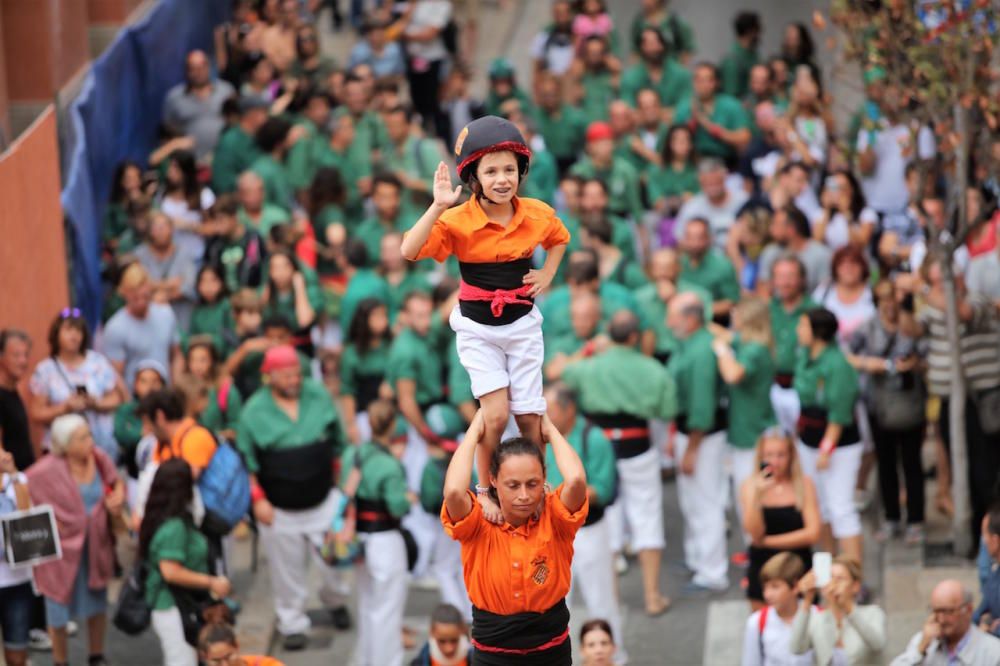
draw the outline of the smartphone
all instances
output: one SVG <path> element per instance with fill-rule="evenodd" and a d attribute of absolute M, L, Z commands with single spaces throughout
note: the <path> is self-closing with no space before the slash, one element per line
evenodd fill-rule
<path fill-rule="evenodd" d="M 75 385 L 75 391 L 77 395 L 86 397 L 88 394 L 87 386 L 83 385 Z"/>
<path fill-rule="evenodd" d="M 765 461 L 761 461 L 759 464 L 759 468 L 761 472 L 765 478 L 770 478 L 772 474 L 769 464 Z"/>
<path fill-rule="evenodd" d="M 817 588 L 821 588 L 825 586 L 830 582 L 832 562 L 832 554 L 828 552 L 815 552 L 812 557 L 812 567 L 814 574 Z"/>

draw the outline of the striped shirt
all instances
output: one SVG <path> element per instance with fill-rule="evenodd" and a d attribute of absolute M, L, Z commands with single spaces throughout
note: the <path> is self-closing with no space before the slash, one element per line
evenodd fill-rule
<path fill-rule="evenodd" d="M 983 391 L 1000 385 L 1000 329 L 995 318 L 993 305 L 980 294 L 971 294 L 968 301 L 974 312 L 971 321 L 959 323 L 960 357 L 963 373 L 968 388 L 974 391 Z M 942 397 L 950 396 L 951 389 L 951 355 L 947 332 L 945 311 L 926 305 L 918 314 L 918 320 L 924 326 L 929 344 L 928 359 L 928 386 L 931 394 Z"/>

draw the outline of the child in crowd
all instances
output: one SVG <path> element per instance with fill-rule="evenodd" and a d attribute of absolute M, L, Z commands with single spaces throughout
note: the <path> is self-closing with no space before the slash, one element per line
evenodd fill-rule
<path fill-rule="evenodd" d="M 610 625 L 607 621 L 600 619 L 593 619 L 583 624 L 580 634 L 580 649 L 583 660 L 584 666 L 613 666 L 616 647 Z"/>
<path fill-rule="evenodd" d="M 745 625 L 742 666 L 765 666 L 769 665 L 808 666 L 813 663 L 812 650 L 798 656 L 791 652 L 790 645 L 793 619 L 798 609 L 797 586 L 806 568 L 800 557 L 792 552 L 782 552 L 768 559 L 760 573 L 760 579 L 766 604 L 748 618 Z"/>
<path fill-rule="evenodd" d="M 453 606 L 446 604 L 441 604 L 432 613 L 428 641 L 415 659 L 411 662 L 411 666 L 467 666 L 473 662 L 474 650 L 471 646 L 466 625 L 459 610 Z"/>
<path fill-rule="evenodd" d="M 203 335 L 210 335 L 220 347 L 223 343 L 222 332 L 230 327 L 231 309 L 223 275 L 220 268 L 212 264 L 206 264 L 199 270 L 196 281 L 197 301 L 192 314 L 188 333 L 192 336 Z"/>

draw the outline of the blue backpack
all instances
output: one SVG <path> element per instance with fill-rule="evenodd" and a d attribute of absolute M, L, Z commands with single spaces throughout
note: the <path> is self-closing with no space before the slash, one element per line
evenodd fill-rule
<path fill-rule="evenodd" d="M 213 432 L 217 447 L 208 465 L 202 472 L 197 484 L 205 509 L 205 514 L 201 527 L 202 531 L 210 536 L 226 536 L 248 512 L 251 505 L 249 477 L 240 454 L 227 441 L 216 438 Z"/>

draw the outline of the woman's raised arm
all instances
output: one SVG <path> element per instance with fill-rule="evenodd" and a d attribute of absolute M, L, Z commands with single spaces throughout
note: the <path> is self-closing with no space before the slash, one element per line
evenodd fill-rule
<path fill-rule="evenodd" d="M 481 411 L 477 411 L 460 445 L 453 455 L 446 474 L 444 486 L 444 502 L 447 508 L 448 514 L 452 521 L 458 521 L 466 517 L 473 510 L 473 502 L 468 493 L 472 477 L 472 471 L 476 449 L 483 435 L 483 419 Z"/>
<path fill-rule="evenodd" d="M 564 437 L 548 418 L 547 414 L 542 414 L 542 434 L 552 447 L 557 466 L 564 480 L 560 499 L 564 506 L 573 514 L 583 506 L 587 496 L 587 484 L 586 473 L 582 462 L 576 452 Z"/>

